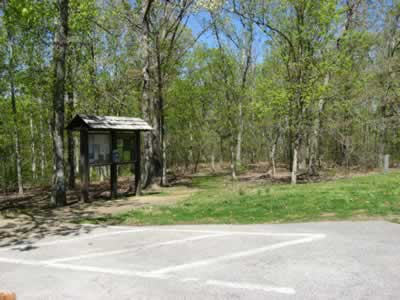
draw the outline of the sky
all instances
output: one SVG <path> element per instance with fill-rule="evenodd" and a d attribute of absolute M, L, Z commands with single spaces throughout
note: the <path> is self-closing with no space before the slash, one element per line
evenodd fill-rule
<path fill-rule="evenodd" d="M 210 17 L 208 13 L 204 12 L 201 12 L 190 16 L 188 23 L 188 27 L 192 30 L 193 36 L 197 37 L 204 29 L 208 25 L 210 21 Z M 257 62 L 261 62 L 265 51 L 267 38 L 263 32 L 257 27 L 255 29 L 255 38 L 253 46 L 254 52 L 255 57 Z M 207 30 L 207 32 L 203 33 L 198 41 L 208 47 L 213 48 L 218 46 L 215 36 L 211 30 Z M 237 29 L 239 33 L 241 29 L 241 25 L 238 19 L 233 16 L 232 18 L 233 24 Z"/>

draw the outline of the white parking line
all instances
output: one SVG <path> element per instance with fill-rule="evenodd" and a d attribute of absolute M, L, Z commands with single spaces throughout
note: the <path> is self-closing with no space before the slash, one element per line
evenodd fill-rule
<path fill-rule="evenodd" d="M 82 259 L 109 256 L 121 254 L 128 253 L 136 251 L 149 249 L 167 245 L 180 244 L 188 242 L 211 238 L 215 238 L 230 235 L 226 233 L 221 233 L 219 234 L 211 234 L 192 237 L 183 239 L 179 239 L 156 243 L 140 247 L 134 247 L 118 250 L 102 252 L 99 252 L 83 255 L 69 257 L 56 259 L 45 261 L 47 263 L 54 263 L 70 261 Z"/>
<path fill-rule="evenodd" d="M 184 278 L 179 281 L 186 282 L 192 282 L 199 281 L 199 279 L 197 278 L 191 277 L 187 277 L 189 278 Z"/>
<path fill-rule="evenodd" d="M 162 275 L 152 274 L 148 272 L 134 271 L 121 269 L 97 267 L 81 265 L 73 265 L 58 263 L 48 263 L 45 261 L 39 261 L 22 259 L 4 258 L 0 257 L 0 262 L 20 265 L 37 266 L 48 267 L 65 270 L 82 271 L 100 273 L 115 275 L 133 276 L 137 277 L 152 278 L 159 278 L 164 279 L 170 277 Z"/>
<path fill-rule="evenodd" d="M 296 293 L 294 289 L 293 288 L 285 287 L 278 287 L 262 285 L 246 283 L 237 283 L 224 281 L 214 280 L 209 280 L 205 282 L 205 284 L 210 285 L 222 287 L 225 287 L 237 289 L 255 290 L 267 292 L 273 292 L 292 295 Z"/>
<path fill-rule="evenodd" d="M 217 230 L 209 229 L 211 230 L 188 229 L 178 229 L 171 227 L 163 228 L 150 226 L 146 226 L 146 230 L 150 231 L 167 232 L 177 232 L 200 233 L 208 233 L 212 234 L 213 233 L 217 234 L 221 233 L 243 235 L 267 236 L 293 237 L 307 237 L 317 235 L 320 233 L 308 232 L 299 232 L 293 233 L 281 232 L 283 233 L 275 232 L 249 231 L 241 231 L 221 230 Z M 126 226 L 112 225 L 105 227 L 103 225 L 89 224 L 82 224 L 83 226 L 101 228 L 105 228 L 124 229 L 128 230 L 132 228 L 132 226 Z"/>
<path fill-rule="evenodd" d="M 64 239 L 59 239 L 46 242 L 28 243 L 21 245 L 17 245 L 4 248 L 0 248 L 0 252 L 8 250 L 21 250 L 32 247 L 43 246 L 48 246 L 78 241 L 97 238 L 102 237 L 117 235 L 129 233 L 135 233 L 139 232 L 148 231 L 148 229 L 142 228 L 138 229 L 135 229 L 119 231 L 115 231 L 96 234 L 84 233 L 81 234 L 86 234 L 88 235 Z"/>
<path fill-rule="evenodd" d="M 264 232 L 242 231 L 235 231 L 205 230 L 201 230 L 179 229 L 164 229 L 160 228 L 162 229 L 157 229 L 157 231 L 170 232 L 179 232 L 200 233 L 219 233 L 224 234 L 222 233 L 237 235 L 244 235 L 265 236 L 269 236 L 276 237 L 274 236 L 285 237 L 308 237 L 318 235 L 320 234 L 310 233 L 280 233 Z"/>
<path fill-rule="evenodd" d="M 156 275 L 166 274 L 172 272 L 180 271 L 196 267 L 204 266 L 225 261 L 239 258 L 251 256 L 262 253 L 268 251 L 277 249 L 289 246 L 311 242 L 317 239 L 325 238 L 325 235 L 321 234 L 313 234 L 305 238 L 282 242 L 267 246 L 253 249 L 245 251 L 237 252 L 230 254 L 212 258 L 179 265 L 172 266 L 152 271 L 149 272 Z"/>
<path fill-rule="evenodd" d="M 57 263 L 46 263 L 41 261 L 25 260 L 18 259 L 0 258 L 0 262 L 24 265 L 48 267 L 64 270 L 75 271 L 80 271 L 113 275 L 135 277 L 157 279 L 167 279 L 178 280 L 183 283 L 191 283 L 195 282 L 201 284 L 239 289 L 244 289 L 252 291 L 274 292 L 292 295 L 296 293 L 293 288 L 285 287 L 278 287 L 255 284 L 240 282 L 233 282 L 214 280 L 201 280 L 197 278 L 189 277 L 180 279 L 163 274 L 153 274 L 149 272 L 144 272 L 120 269 L 96 267 L 81 265 L 73 265 Z"/>
<path fill-rule="evenodd" d="M 25 247 L 48 246 L 77 241 L 109 236 L 147 231 L 164 232 L 174 232 L 203 233 L 203 235 L 199 235 L 187 238 L 172 240 L 150 244 L 146 246 L 109 251 L 69 257 L 56 258 L 51 260 L 42 261 L 8 258 L 0 258 L 0 262 L 24 265 L 48 267 L 62 270 L 79 271 L 98 273 L 123 276 L 132 276 L 144 278 L 165 279 L 170 279 L 189 284 L 194 282 L 205 285 L 236 289 L 243 289 L 255 291 L 273 292 L 291 295 L 295 294 L 295 289 L 288 287 L 279 287 L 242 282 L 233 282 L 209 279 L 202 279 L 191 277 L 182 278 L 169 274 L 170 273 L 181 271 L 197 267 L 205 266 L 230 260 L 252 256 L 280 248 L 287 247 L 310 242 L 320 239 L 325 238 L 325 234 L 303 233 L 285 233 L 255 232 L 208 230 L 177 229 L 169 228 L 142 228 L 128 229 L 132 227 L 117 227 L 125 230 L 90 234 L 73 238 L 55 240 L 46 242 L 42 242 L 5 248 L 0 251 L 14 249 L 24 249 Z M 121 254 L 138 250 L 147 249 L 163 246 L 178 244 L 204 239 L 215 238 L 230 235 L 262 236 L 295 238 L 297 239 L 281 242 L 266 246 L 196 261 L 167 267 L 151 271 L 140 271 L 98 267 L 83 265 L 73 265 L 60 262 L 70 261 L 79 259 Z"/>
<path fill-rule="evenodd" d="M 131 276 L 136 277 L 148 278 L 152 278 L 165 279 L 170 277 L 162 275 L 152 274 L 148 272 L 134 271 L 122 269 L 108 268 L 97 267 L 82 265 L 75 265 L 56 263 L 52 263 L 50 264 L 44 264 L 42 265 L 60 269 L 78 271 L 82 271 L 100 273 L 115 275 Z"/>

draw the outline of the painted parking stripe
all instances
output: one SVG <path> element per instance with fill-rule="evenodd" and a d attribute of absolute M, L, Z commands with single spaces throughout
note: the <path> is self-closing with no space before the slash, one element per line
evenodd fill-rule
<path fill-rule="evenodd" d="M 200 230 L 156 229 L 148 228 L 136 228 L 132 230 L 128 230 L 108 232 L 97 234 L 92 234 L 75 238 L 67 239 L 38 243 L 32 245 L 53 245 L 65 242 L 69 242 L 119 234 L 124 234 L 132 232 L 153 231 L 166 231 L 181 232 L 206 233 L 208 234 L 177 240 L 172 240 L 148 245 L 147 247 L 153 247 L 183 243 L 192 240 L 196 240 L 228 235 L 245 235 L 268 236 L 293 237 L 302 237 L 304 238 L 279 243 L 259 248 L 234 253 L 217 257 L 169 267 L 153 271 L 140 271 L 99 267 L 80 265 L 73 265 L 61 263 L 62 258 L 49 261 L 41 261 L 7 258 L 0 258 L 0 262 L 7 263 L 47 267 L 65 270 L 90 272 L 124 276 L 132 276 L 144 278 L 165 279 L 172 279 L 177 280 L 183 283 L 197 282 L 201 284 L 206 285 L 236 289 L 243 289 L 252 291 L 273 292 L 291 295 L 295 294 L 295 290 L 288 287 L 278 287 L 242 282 L 235 282 L 216 280 L 203 280 L 191 277 L 185 278 L 179 278 L 168 273 L 211 264 L 233 259 L 255 255 L 271 250 L 309 242 L 324 238 L 325 234 L 295 233 L 276 233 L 254 232 L 228 231 Z M 110 251 L 106 253 L 114 253 L 128 250 L 123 248 L 122 250 Z"/>
<path fill-rule="evenodd" d="M 79 265 L 73 265 L 58 263 L 51 263 L 51 264 L 38 261 L 6 258 L 0 258 L 0 262 L 24 265 L 48 267 L 63 270 L 76 271 L 80 271 L 113 275 L 133 277 L 147 278 L 164 280 L 166 279 L 177 280 L 178 278 L 169 276 L 164 274 L 154 274 L 147 272 L 134 271 L 121 269 L 107 268 Z M 243 289 L 252 291 L 273 292 L 292 295 L 295 294 L 295 290 L 288 287 L 278 287 L 238 282 L 233 282 L 214 280 L 201 280 L 197 278 L 189 277 L 187 278 L 180 279 L 180 282 L 185 283 L 191 283 L 196 282 L 201 284 L 236 289 Z"/>
<path fill-rule="evenodd" d="M 59 239 L 46 242 L 28 243 L 22 245 L 18 245 L 0 249 L 0 253 L 1 251 L 12 250 L 22 250 L 26 248 L 41 246 L 48 246 L 60 244 L 73 242 L 78 241 L 98 238 L 116 235 L 131 233 L 136 233 L 145 231 L 149 230 L 144 228 L 137 229 L 136 227 L 136 229 L 117 231 L 106 232 L 97 234 L 85 233 L 81 233 L 86 235 L 82 236 L 65 239 Z"/>
<path fill-rule="evenodd" d="M 288 233 L 264 232 L 242 231 L 232 231 L 210 230 L 202 230 L 180 229 L 164 229 L 160 228 L 162 229 L 158 229 L 155 231 L 172 232 L 178 232 L 199 233 L 223 233 L 235 235 L 250 235 L 259 236 L 280 237 L 308 237 L 320 235 L 317 233 Z M 151 230 L 153 229 L 148 229 Z"/>
<path fill-rule="evenodd" d="M 63 258 L 56 259 L 45 261 L 47 263 L 54 263 L 70 261 L 90 258 L 110 256 L 115 255 L 133 252 L 136 251 L 149 249 L 158 247 L 163 246 L 178 244 L 205 239 L 215 238 L 224 236 L 228 236 L 230 234 L 225 233 L 221 234 L 212 234 L 190 237 L 190 238 L 171 240 L 169 241 L 156 243 L 144 246 L 134 247 L 118 250 L 102 252 L 98 252 L 89 254 L 82 255 Z"/>
<path fill-rule="evenodd" d="M 282 242 L 267 246 L 253 249 L 245 251 L 237 252 L 230 254 L 212 258 L 197 261 L 185 264 L 177 265 L 159 269 L 157 270 L 151 271 L 152 274 L 157 275 L 166 274 L 171 272 L 175 272 L 184 270 L 208 265 L 226 261 L 239 258 L 251 256 L 263 253 L 269 251 L 285 247 L 306 243 L 311 242 L 315 240 L 320 239 L 326 236 L 322 234 L 317 234 L 305 238 L 288 241 Z"/>
<path fill-rule="evenodd" d="M 122 269 L 106 268 L 89 266 L 81 265 L 73 265 L 58 263 L 49 263 L 42 261 L 28 260 L 24 259 L 20 259 L 6 258 L 0 257 L 0 263 L 7 263 L 21 265 L 36 266 L 47 267 L 65 270 L 78 271 L 84 271 L 88 272 L 101 273 L 115 275 L 119 275 L 140 277 L 149 278 L 168 278 L 168 276 L 152 274 L 148 272 L 134 271 Z"/>
<path fill-rule="evenodd" d="M 280 293 L 284 294 L 293 295 L 297 292 L 292 288 L 286 287 L 280 287 L 261 285 L 257 284 L 243 283 L 239 283 L 223 281 L 215 280 L 209 280 L 204 283 L 207 285 L 217 286 L 222 287 L 236 289 L 243 289 L 255 291 L 272 292 Z"/>

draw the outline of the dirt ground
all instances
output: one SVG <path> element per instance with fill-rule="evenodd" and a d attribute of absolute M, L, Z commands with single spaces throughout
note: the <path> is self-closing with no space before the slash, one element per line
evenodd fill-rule
<path fill-rule="evenodd" d="M 47 189 L 41 190 L 39 189 L 30 191 L 23 197 L 19 197 L 12 195 L 8 198 L 4 197 L 0 198 L 0 246 L 11 245 L 15 245 L 24 241 L 32 241 L 43 238 L 50 235 L 69 235 L 82 230 L 82 226 L 75 222 L 80 219 L 100 217 L 127 211 L 145 206 L 154 205 L 165 205 L 172 204 L 185 199 L 198 190 L 185 185 L 179 185 L 174 187 L 164 188 L 154 187 L 150 190 L 145 192 L 143 196 L 127 196 L 112 200 L 106 198 L 107 194 L 104 190 L 108 186 L 96 186 L 99 191 L 103 190 L 99 197 L 95 198 L 91 203 L 85 203 L 78 201 L 76 191 L 68 193 L 68 205 L 61 208 L 53 208 L 49 206 L 49 193 Z"/>

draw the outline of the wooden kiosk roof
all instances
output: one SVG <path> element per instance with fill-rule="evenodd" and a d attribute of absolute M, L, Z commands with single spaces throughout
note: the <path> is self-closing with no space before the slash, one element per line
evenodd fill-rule
<path fill-rule="evenodd" d="M 66 129 L 79 131 L 80 139 L 80 164 L 81 186 L 81 197 L 85 202 L 89 201 L 90 166 L 89 159 L 89 133 L 94 132 L 101 133 L 105 132 L 110 135 L 110 139 L 109 143 L 111 156 L 109 160 L 105 162 L 101 162 L 101 165 L 110 165 L 110 182 L 111 198 L 116 198 L 118 193 L 117 185 L 118 169 L 118 165 L 125 164 L 133 164 L 134 168 L 135 180 L 134 190 L 135 194 L 140 194 L 141 184 L 141 135 L 140 131 L 147 131 L 152 130 L 151 126 L 143 120 L 139 118 L 108 116 L 101 116 L 77 114 L 69 123 Z M 129 161 L 120 161 L 117 143 L 118 139 L 117 134 L 121 131 L 130 135 L 134 140 L 134 144 L 132 150 L 136 152 L 136 159 Z"/>
<path fill-rule="evenodd" d="M 77 114 L 70 122 L 66 128 L 68 130 L 79 130 L 83 129 L 94 130 L 112 130 L 119 131 L 117 130 L 126 131 L 145 131 L 152 130 L 151 126 L 143 120 L 139 118 L 126 117 L 106 116 L 99 116 L 91 115 Z"/>

